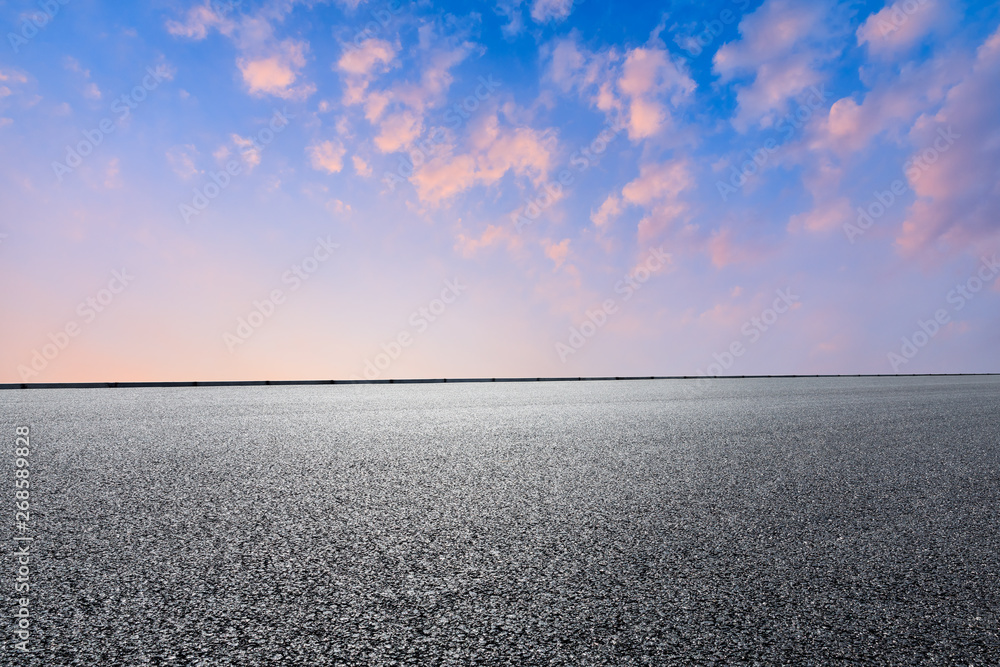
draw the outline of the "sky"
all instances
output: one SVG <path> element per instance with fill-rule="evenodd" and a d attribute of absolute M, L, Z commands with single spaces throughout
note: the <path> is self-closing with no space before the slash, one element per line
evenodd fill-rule
<path fill-rule="evenodd" d="M 577 376 L 1000 372 L 1000 6 L 992 2 L 896 2 L 756 1 L 613 3 L 596 0 L 510 0 L 452 3 L 371 0 L 111 3 L 92 0 L 0 1 L 0 382 L 171 381 Z"/>

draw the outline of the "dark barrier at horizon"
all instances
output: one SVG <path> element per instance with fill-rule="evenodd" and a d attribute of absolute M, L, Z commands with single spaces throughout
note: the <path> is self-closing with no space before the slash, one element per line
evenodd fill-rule
<path fill-rule="evenodd" d="M 886 377 L 952 377 L 995 376 L 999 373 L 918 373 L 914 374 L 806 374 L 772 375 L 692 376 L 623 376 L 561 377 L 491 378 L 430 378 L 365 380 L 357 379 L 335 380 L 271 380 L 215 381 L 135 382 L 80 382 L 58 383 L 0 383 L 0 390 L 18 389 L 115 388 L 211 387 L 244 386 L 338 385 L 379 384 L 473 383 L 478 382 L 558 382 L 583 381 L 686 380 L 764 379 L 799 378 Z"/>

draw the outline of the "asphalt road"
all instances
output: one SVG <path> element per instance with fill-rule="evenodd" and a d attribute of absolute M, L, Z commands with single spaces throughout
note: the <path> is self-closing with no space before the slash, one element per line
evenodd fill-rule
<path fill-rule="evenodd" d="M 31 518 L 25 534 L 32 536 L 30 656 L 15 651 L 15 558 L 6 558 L 0 576 L 8 620 L 0 638 L 0 665 L 97 665 L 999 665 L 1000 578 L 1000 378 L 800 379 L 715 380 L 689 393 L 683 381 L 379 386 L 20 390 L 0 392 L 0 442 L 5 443 L 0 490 L 9 500 L 0 527 L 5 546 L 14 543 L 14 427 L 30 425 Z"/>

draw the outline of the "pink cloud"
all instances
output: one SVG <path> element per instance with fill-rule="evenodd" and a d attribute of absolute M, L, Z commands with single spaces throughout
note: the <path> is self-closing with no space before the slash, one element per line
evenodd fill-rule
<path fill-rule="evenodd" d="M 647 209 L 649 213 L 641 219 L 637 228 L 638 240 L 644 244 L 649 242 L 660 236 L 677 221 L 683 218 L 688 211 L 688 205 L 678 200 L 679 196 L 694 184 L 687 162 L 683 159 L 660 163 L 646 163 L 641 166 L 639 176 L 624 186 L 621 191 L 622 199 L 629 204 L 637 205 Z"/>
<path fill-rule="evenodd" d="M 570 15 L 573 5 L 573 0 L 535 0 L 531 9 L 531 16 L 536 22 L 543 23 L 551 20 L 562 21 Z"/>
<path fill-rule="evenodd" d="M 390 89 L 392 100 L 419 113 L 424 113 L 427 108 L 437 106 L 444 103 L 446 94 L 454 80 L 451 70 L 465 60 L 474 49 L 474 45 L 469 42 L 462 42 L 453 46 L 434 49 L 427 47 L 422 59 L 424 66 L 417 81 L 401 83 Z"/>
<path fill-rule="evenodd" d="M 342 170 L 343 164 L 343 158 L 346 151 L 345 147 L 338 142 L 328 140 L 311 146 L 307 149 L 312 167 L 317 170 L 329 173 L 336 173 Z"/>
<path fill-rule="evenodd" d="M 841 228 L 845 223 L 853 221 L 855 213 L 847 197 L 841 197 L 831 201 L 827 201 L 808 212 L 792 216 L 788 226 L 789 231 L 805 231 L 817 233 L 825 233 Z"/>
<path fill-rule="evenodd" d="M 494 138 L 480 159 L 480 170 L 483 180 L 491 182 L 498 180 L 510 169 L 517 175 L 529 177 L 536 186 L 540 186 L 553 166 L 553 148 L 550 133 L 523 127 L 502 131 L 497 128 Z"/>
<path fill-rule="evenodd" d="M 348 74 L 367 76 L 378 70 L 385 70 L 395 57 L 397 52 L 397 47 L 390 42 L 380 39 L 372 38 L 367 40 L 359 47 L 352 47 L 345 50 L 338 61 L 336 67 L 341 71 Z"/>
<path fill-rule="evenodd" d="M 118 157 L 111 159 L 105 171 L 104 186 L 109 189 L 114 189 L 121 188 L 123 184 L 120 175 L 120 161 Z"/>
<path fill-rule="evenodd" d="M 944 31 L 954 23 L 955 13 L 949 3 L 932 0 L 912 0 L 896 2 L 871 15 L 857 30 L 858 45 L 867 44 L 870 53 L 880 57 L 888 57 L 908 49 L 931 33 Z"/>
<path fill-rule="evenodd" d="M 848 198 L 840 195 L 840 183 L 844 170 L 836 163 L 826 156 L 813 154 L 812 158 L 804 168 L 803 185 L 812 194 L 813 206 L 811 210 L 792 216 L 787 227 L 790 232 L 807 232 L 823 234 L 842 227 L 846 222 L 853 222 L 856 215 Z"/>
<path fill-rule="evenodd" d="M 422 202 L 434 205 L 440 205 L 460 193 L 474 186 L 478 180 L 476 176 L 476 159 L 471 155 L 460 155 L 453 157 L 440 157 L 431 160 L 421 167 L 417 173 L 410 179 L 417 191 L 418 196 Z"/>
<path fill-rule="evenodd" d="M 378 89 L 372 89 L 372 85 L 379 75 L 391 68 L 399 47 L 384 40 L 370 39 L 360 48 L 346 51 L 335 66 L 344 74 L 345 87 L 343 100 L 346 105 L 363 105 L 366 120 L 378 127 L 374 143 L 379 152 L 388 153 L 409 149 L 424 132 L 427 111 L 442 104 L 453 81 L 452 69 L 460 63 L 472 52 L 474 45 L 456 38 L 438 39 L 434 33 L 434 25 L 426 24 L 420 30 L 420 45 L 418 51 L 422 65 L 418 81 L 404 81 Z"/>
<path fill-rule="evenodd" d="M 617 196 L 612 194 L 603 202 L 596 212 L 591 213 L 591 221 L 599 228 L 604 227 L 614 218 L 621 214 L 623 209 L 622 204 L 622 200 Z"/>
<path fill-rule="evenodd" d="M 750 311 L 745 304 L 736 304 L 729 302 L 716 303 L 713 307 L 698 314 L 697 320 L 700 325 L 708 327 L 714 330 L 729 330 L 738 331 L 740 326 L 747 318 Z"/>
<path fill-rule="evenodd" d="M 817 33 L 828 9 L 827 4 L 822 2 L 808 3 L 794 2 L 790 0 L 766 0 L 762 5 L 742 19 L 739 26 L 741 40 L 726 44 L 718 50 L 713 60 L 716 71 L 727 80 L 742 70 L 753 69 L 762 63 L 784 58 L 795 49 L 806 36 Z"/>
<path fill-rule="evenodd" d="M 656 201 L 666 199 L 674 199 L 693 183 L 686 161 L 682 160 L 677 160 L 660 163 L 648 163 L 640 166 L 640 175 L 635 179 L 622 188 L 623 198 L 630 203 L 647 206 Z"/>
<path fill-rule="evenodd" d="M 948 92 L 945 102 L 936 114 L 920 116 L 910 131 L 910 142 L 918 149 L 906 172 L 910 184 L 917 196 L 896 239 L 901 250 L 908 254 L 936 245 L 949 250 L 969 250 L 995 242 L 1000 232 L 997 212 L 1000 208 L 1000 183 L 995 176 L 1000 170 L 1000 138 L 995 131 L 996 119 L 1000 117 L 1000 101 L 995 92 L 995 82 L 1000 79 L 1000 30 L 996 30 L 978 49 L 972 70 Z"/>
<path fill-rule="evenodd" d="M 375 137 L 374 142 L 377 148 L 384 153 L 399 151 L 411 145 L 421 134 L 423 130 L 422 118 L 408 110 L 387 115 L 379 125 L 379 134 Z"/>
<path fill-rule="evenodd" d="M 548 48 L 548 77 L 564 91 L 577 90 L 589 103 L 612 117 L 623 115 L 626 121 L 630 139 L 636 141 L 656 135 L 669 126 L 671 119 L 670 107 L 676 108 L 689 99 L 697 87 L 682 65 L 678 64 L 658 43 L 632 49 L 622 56 L 614 48 L 601 52 L 591 52 L 578 46 L 575 37 L 558 40 Z"/>
<path fill-rule="evenodd" d="M 167 20 L 166 29 L 171 35 L 199 40 L 206 38 L 209 31 L 214 28 L 230 39 L 241 53 L 236 61 L 249 94 L 257 96 L 272 95 L 286 99 L 305 99 L 315 91 L 315 84 L 305 83 L 295 86 L 300 70 L 304 67 L 309 46 L 307 41 L 290 39 L 280 42 L 275 42 L 272 22 L 280 22 L 292 7 L 291 3 L 261 10 L 256 14 L 241 14 L 236 18 L 230 18 L 226 13 L 217 11 L 210 1 L 190 9 L 184 21 Z"/>
<path fill-rule="evenodd" d="M 556 269 L 563 265 L 569 253 L 570 239 L 567 238 L 557 243 L 554 242 L 549 239 L 543 239 L 542 244 L 546 257 L 553 261 Z"/>
<path fill-rule="evenodd" d="M 742 263 L 759 263 L 763 261 L 770 255 L 771 251 L 754 241 L 735 239 L 731 228 L 723 228 L 712 233 L 706 244 L 706 249 L 711 262 L 715 267 L 720 268 Z"/>
<path fill-rule="evenodd" d="M 841 138 L 860 135 L 863 126 L 862 107 L 851 98 L 843 98 L 834 103 L 829 110 L 828 119 L 828 128 L 831 135 Z"/>
<path fill-rule="evenodd" d="M 821 82 L 822 76 L 805 60 L 788 59 L 776 62 L 763 63 L 757 70 L 754 84 L 740 89 L 737 95 L 739 110 L 735 123 L 743 127 L 756 120 L 766 126 L 771 124 L 778 114 L 771 112 L 783 110 L 787 102 L 798 96 L 811 87 Z"/>
<path fill-rule="evenodd" d="M 666 230 L 673 226 L 675 222 L 682 220 L 690 209 L 686 204 L 674 202 L 657 204 L 649 214 L 640 220 L 637 227 L 637 236 L 640 243 L 645 244 L 663 235 Z"/>
<path fill-rule="evenodd" d="M 473 129 L 467 153 L 455 155 L 449 150 L 431 159 L 417 170 L 411 179 L 421 201 L 434 206 L 441 205 L 454 196 L 477 185 L 490 185 L 500 180 L 506 173 L 511 172 L 516 176 L 527 178 L 537 187 L 541 186 L 553 166 L 554 159 L 551 133 L 524 127 L 510 128 L 500 125 L 498 116 L 493 114 Z"/>
<path fill-rule="evenodd" d="M 193 143 L 171 147 L 166 154 L 167 159 L 173 171 L 182 179 L 187 180 L 203 172 L 196 167 L 195 161 L 199 153 Z"/>
<path fill-rule="evenodd" d="M 665 50 L 657 48 L 637 48 L 630 51 L 626 57 L 618 83 L 618 88 L 628 100 L 628 130 L 630 139 L 636 140 L 654 136 L 662 130 L 671 118 L 661 98 L 665 97 L 675 107 L 692 94 L 696 87 L 692 79 L 671 60 Z M 608 94 L 606 87 L 599 92 L 598 105 L 614 109 L 614 102 L 599 98 Z"/>
<path fill-rule="evenodd" d="M 28 79 L 25 74 L 15 69 L 0 69 L 0 81 L 9 82 L 13 84 L 20 84 L 27 83 Z"/>
<path fill-rule="evenodd" d="M 352 209 L 352 207 L 341 200 L 335 198 L 328 201 L 324 205 L 327 211 L 334 215 L 344 215 L 350 213 Z"/>
<path fill-rule="evenodd" d="M 837 31 L 846 26 L 829 2 L 804 3 L 787 0 L 766 0 L 758 9 L 743 18 L 739 26 L 741 40 L 723 45 L 716 53 L 713 60 L 715 70 L 725 83 L 737 77 L 752 75 L 754 81 L 737 89 L 738 111 L 733 120 L 733 126 L 742 131 L 755 124 L 770 126 L 781 115 L 789 101 L 823 80 L 820 70 L 823 64 L 833 59 L 839 51 L 830 45 L 838 36 Z"/>
<path fill-rule="evenodd" d="M 464 257 L 471 258 L 481 250 L 503 243 L 510 249 L 521 247 L 521 241 L 519 237 L 511 232 L 509 225 L 496 225 L 490 224 L 478 238 L 469 236 L 460 231 L 456 236 L 455 250 Z"/>
<path fill-rule="evenodd" d="M 574 88 L 593 83 L 596 71 L 586 72 L 587 63 L 590 56 L 586 52 L 580 49 L 575 39 L 571 38 L 564 38 L 549 47 L 549 63 L 547 74 L 563 91 L 568 91 Z"/>
<path fill-rule="evenodd" d="M 629 138 L 634 140 L 645 138 L 655 135 L 660 129 L 664 123 L 666 116 L 664 107 L 657 102 L 641 98 L 632 101 L 629 108 L 628 125 Z"/>
<path fill-rule="evenodd" d="M 898 139 L 920 113 L 943 100 L 947 92 L 956 82 L 956 72 L 968 71 L 969 67 L 963 54 L 948 54 L 919 65 L 909 64 L 902 67 L 900 71 L 882 81 L 868 93 L 860 104 L 854 99 L 849 97 L 838 100 L 832 105 L 827 116 L 814 126 L 809 142 L 812 150 L 826 150 L 842 155 L 863 150 L 871 144 L 873 138 L 884 132 Z"/>
<path fill-rule="evenodd" d="M 681 99 L 692 93 L 695 88 L 694 81 L 669 58 L 669 54 L 664 48 L 633 48 L 626 56 L 618 86 L 623 93 L 633 98 L 639 98 L 666 91 L 670 94 L 674 103 L 679 103 Z"/>
<path fill-rule="evenodd" d="M 356 155 L 352 157 L 352 163 L 356 174 L 366 178 L 371 176 L 373 172 L 372 168 L 364 159 Z"/>
<path fill-rule="evenodd" d="M 241 156 L 247 166 L 248 173 L 261 162 L 261 151 L 259 145 L 251 138 L 245 138 L 233 133 L 231 136 L 233 142 L 240 150 Z M 229 150 L 225 147 L 221 147 L 217 153 L 221 155 L 225 151 Z"/>
<path fill-rule="evenodd" d="M 367 40 L 359 47 L 351 46 L 344 51 L 334 67 L 344 75 L 344 90 L 343 97 L 344 103 L 349 105 L 364 104 L 366 108 L 366 115 L 370 121 L 376 120 L 382 113 L 389 102 L 389 96 L 384 93 L 375 93 L 367 94 L 371 84 L 378 76 L 392 68 L 399 46 L 385 40 L 372 38 Z"/>
<path fill-rule="evenodd" d="M 305 64 L 305 54 L 309 45 L 305 42 L 286 40 L 272 49 L 268 55 L 255 57 L 242 57 L 237 62 L 250 93 L 254 95 L 271 95 L 288 99 L 302 99 L 315 92 L 315 86 L 310 84 L 294 88 L 299 71 Z"/>
<path fill-rule="evenodd" d="M 167 32 L 172 35 L 198 40 L 205 39 L 210 29 L 216 28 L 223 34 L 230 34 L 236 26 L 233 22 L 214 10 L 210 1 L 201 5 L 197 5 L 189 9 L 183 22 L 169 19 L 166 24 Z"/>

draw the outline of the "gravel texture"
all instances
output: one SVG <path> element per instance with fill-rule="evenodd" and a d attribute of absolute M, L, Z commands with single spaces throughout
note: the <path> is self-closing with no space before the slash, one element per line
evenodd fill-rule
<path fill-rule="evenodd" d="M 14 426 L 31 426 L 32 655 L 15 653 L 12 619 L 2 631 L 2 665 L 804 665 L 998 665 L 1000 582 L 1000 378 L 924 377 L 585 382 L 289 387 L 15 390 L 0 392 L 1 492 L 8 500 L 0 538 L 13 545 Z M 7 557 L 0 575 L 6 609 L 14 610 L 14 559 Z"/>

